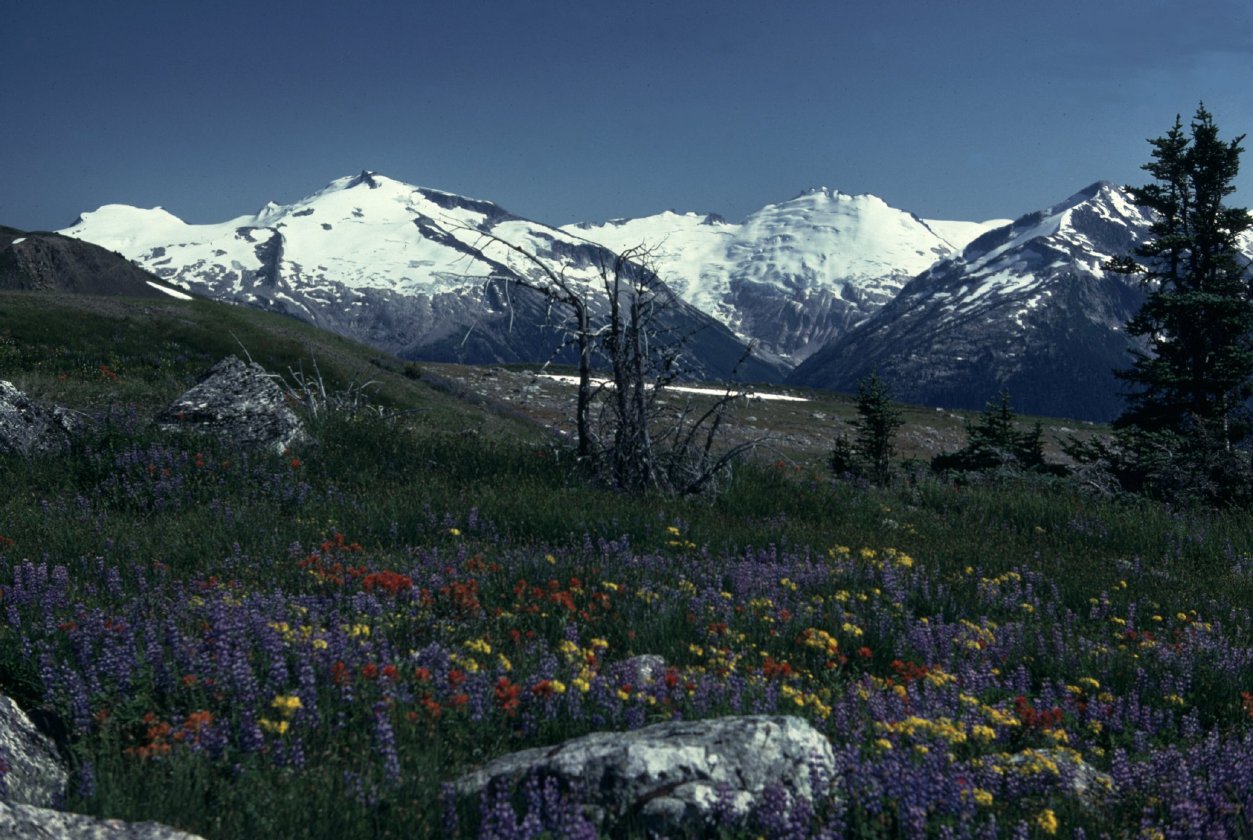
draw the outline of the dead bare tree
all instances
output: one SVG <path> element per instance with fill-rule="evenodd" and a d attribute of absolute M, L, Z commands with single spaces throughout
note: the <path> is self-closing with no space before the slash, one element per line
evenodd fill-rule
<path fill-rule="evenodd" d="M 743 396 L 730 388 L 699 411 L 690 397 L 677 407 L 662 396 L 683 373 L 683 347 L 689 338 L 662 324 L 662 314 L 682 304 L 651 267 L 654 254 L 642 245 L 615 254 L 601 250 L 594 265 L 600 288 L 569 278 L 564 265 L 556 268 L 533 252 L 489 232 L 473 229 L 481 248 L 497 246 L 518 257 L 533 271 L 492 278 L 538 292 L 554 304 L 569 308 L 568 335 L 578 351 L 577 440 L 578 456 L 614 486 L 625 491 L 657 490 L 677 495 L 702 491 L 727 472 L 731 463 L 759 441 L 748 441 L 724 450 L 714 445 L 727 413 Z M 603 389 L 593 383 L 593 361 L 601 360 L 607 369 L 604 397 L 593 423 L 593 404 Z"/>
<path fill-rule="evenodd" d="M 556 271 L 546 262 L 533 253 L 488 231 L 461 226 L 460 229 L 473 233 L 484 245 L 502 248 L 522 259 L 539 274 L 533 277 L 521 272 L 514 272 L 508 276 L 491 278 L 539 292 L 552 304 L 569 307 L 572 314 L 573 327 L 571 331 L 578 349 L 578 376 L 576 414 L 577 455 L 582 460 L 592 459 L 594 446 L 590 420 L 593 391 L 591 374 L 593 345 L 595 340 L 586 293 L 578 288 L 566 275 L 564 266 Z"/>

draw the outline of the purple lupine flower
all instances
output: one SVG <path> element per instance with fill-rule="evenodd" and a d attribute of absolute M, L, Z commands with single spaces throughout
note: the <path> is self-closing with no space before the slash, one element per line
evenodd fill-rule
<path fill-rule="evenodd" d="M 84 799 L 90 799 L 95 797 L 97 793 L 97 783 L 94 763 L 89 759 L 84 759 L 78 766 L 76 784 L 78 796 Z M 4 791 L 0 788 L 0 798 L 3 798 Z M 0 785 L 2 785 L 3 776 L 0 772 Z M 0 760 L 0 767 L 4 762 Z"/>
<path fill-rule="evenodd" d="M 459 816 L 457 808 L 457 796 L 455 786 L 450 782 L 443 782 L 440 787 L 439 799 L 441 805 L 443 838 L 459 838 Z"/>
<path fill-rule="evenodd" d="M 375 704 L 373 708 L 374 724 L 374 733 L 377 750 L 383 760 L 385 778 L 388 785 L 394 788 L 399 787 L 403 780 L 394 730 L 390 721 L 389 711 L 386 703 L 381 701 Z"/>

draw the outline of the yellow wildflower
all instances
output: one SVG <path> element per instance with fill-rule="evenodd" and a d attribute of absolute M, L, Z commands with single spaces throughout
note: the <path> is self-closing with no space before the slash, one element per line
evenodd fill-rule
<path fill-rule="evenodd" d="M 285 717 L 289 717 L 302 707 L 302 703 L 301 698 L 297 695 L 278 695 L 271 701 L 271 707 L 279 711 Z"/>
<path fill-rule="evenodd" d="M 1055 834 L 1058 828 L 1058 820 L 1054 812 L 1050 809 L 1046 808 L 1037 814 L 1035 822 L 1038 827 L 1046 833 L 1050 835 Z"/>
<path fill-rule="evenodd" d="M 995 739 L 996 733 L 995 729 L 989 726 L 981 724 L 976 724 L 971 729 L 971 734 L 978 740 L 990 741 Z"/>

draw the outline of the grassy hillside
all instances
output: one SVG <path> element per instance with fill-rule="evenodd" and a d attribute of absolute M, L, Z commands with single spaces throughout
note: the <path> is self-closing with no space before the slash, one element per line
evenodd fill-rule
<path fill-rule="evenodd" d="M 0 375 L 42 398 L 101 414 L 105 424 L 72 454 L 0 466 L 0 689 L 46 714 L 76 768 L 73 809 L 171 823 L 213 838 L 453 836 L 509 836 L 502 814 L 531 812 L 553 837 L 574 830 L 575 815 L 527 800 L 451 803 L 439 786 L 492 756 L 605 728 L 622 729 L 671 718 L 768 711 L 803 715 L 831 737 L 842 767 L 831 796 L 790 816 L 797 837 L 829 831 L 850 836 L 1066 836 L 1079 825 L 1091 836 L 1156 836 L 1184 825 L 1186 836 L 1248 836 L 1253 805 L 1253 517 L 1244 512 L 1176 514 L 1148 504 L 1096 501 L 1055 480 L 1012 478 L 966 488 L 926 481 L 884 490 L 857 489 L 787 463 L 746 465 L 718 498 L 628 498 L 588 484 L 551 436 L 394 360 L 285 318 L 201 301 L 160 303 L 0 295 Z M 334 414 L 311 423 L 318 444 L 282 457 L 239 453 L 216 441 L 157 437 L 142 422 L 239 343 L 271 371 L 317 362 L 332 389 L 377 379 L 376 398 L 393 416 Z M 663 678 L 640 686 L 624 680 L 618 664 L 638 653 L 661 654 L 670 666 Z M 762 812 L 726 836 L 782 836 L 781 816 Z M 1114 790 L 1074 795 L 1077 762 L 1103 772 Z"/>

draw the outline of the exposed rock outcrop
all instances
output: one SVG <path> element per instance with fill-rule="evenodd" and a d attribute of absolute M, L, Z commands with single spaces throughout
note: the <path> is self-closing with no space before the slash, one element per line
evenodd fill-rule
<path fill-rule="evenodd" d="M 191 834 L 154 822 L 129 823 L 114 819 L 100 819 L 78 814 L 0 801 L 0 836 L 9 840 L 204 840 L 200 836 Z"/>
<path fill-rule="evenodd" d="M 299 419 L 287 404 L 283 391 L 259 364 L 244 362 L 232 355 L 212 367 L 195 386 L 176 399 L 155 421 L 160 430 L 202 433 L 218 437 L 240 447 L 270 449 L 280 453 L 294 445 L 309 440 Z"/>
<path fill-rule="evenodd" d="M 43 807 L 54 806 L 62 801 L 67 790 L 68 773 L 52 741 L 37 730 L 27 714 L 10 698 L 0 694 L 0 801 Z M 0 830 L 0 836 L 9 837 L 4 832 Z"/>
<path fill-rule="evenodd" d="M 8 381 L 0 380 L 0 454 L 37 455 L 62 451 L 69 447 L 72 437 L 81 427 L 82 423 L 70 410 L 60 407 L 49 407 L 38 404 Z"/>
<path fill-rule="evenodd" d="M 1006 756 L 997 756 L 992 760 L 999 766 L 1019 772 L 1039 772 L 1061 778 L 1079 803 L 1088 807 L 1098 807 L 1105 804 L 1116 792 L 1112 776 L 1087 764 L 1077 750 L 1059 747 L 1048 749 L 1029 749 Z"/>
<path fill-rule="evenodd" d="M 719 810 L 737 818 L 747 815 L 760 803 L 767 787 L 781 785 L 792 797 L 813 801 L 822 791 L 814 789 L 835 776 L 835 756 L 827 738 L 802 719 L 788 716 L 738 716 L 695 721 L 671 721 L 633 731 L 592 733 L 554 746 L 533 749 L 502 756 L 455 782 L 461 795 L 476 795 L 494 783 L 515 784 L 530 775 L 558 779 L 608 831 L 622 818 L 639 819 L 653 831 L 685 831 L 710 826 Z"/>
<path fill-rule="evenodd" d="M 188 297 L 184 293 L 173 289 L 150 273 L 138 267 L 121 255 L 91 243 L 56 234 L 42 233 L 0 236 L 0 289 L 95 295 L 116 295 L 147 298 Z"/>

